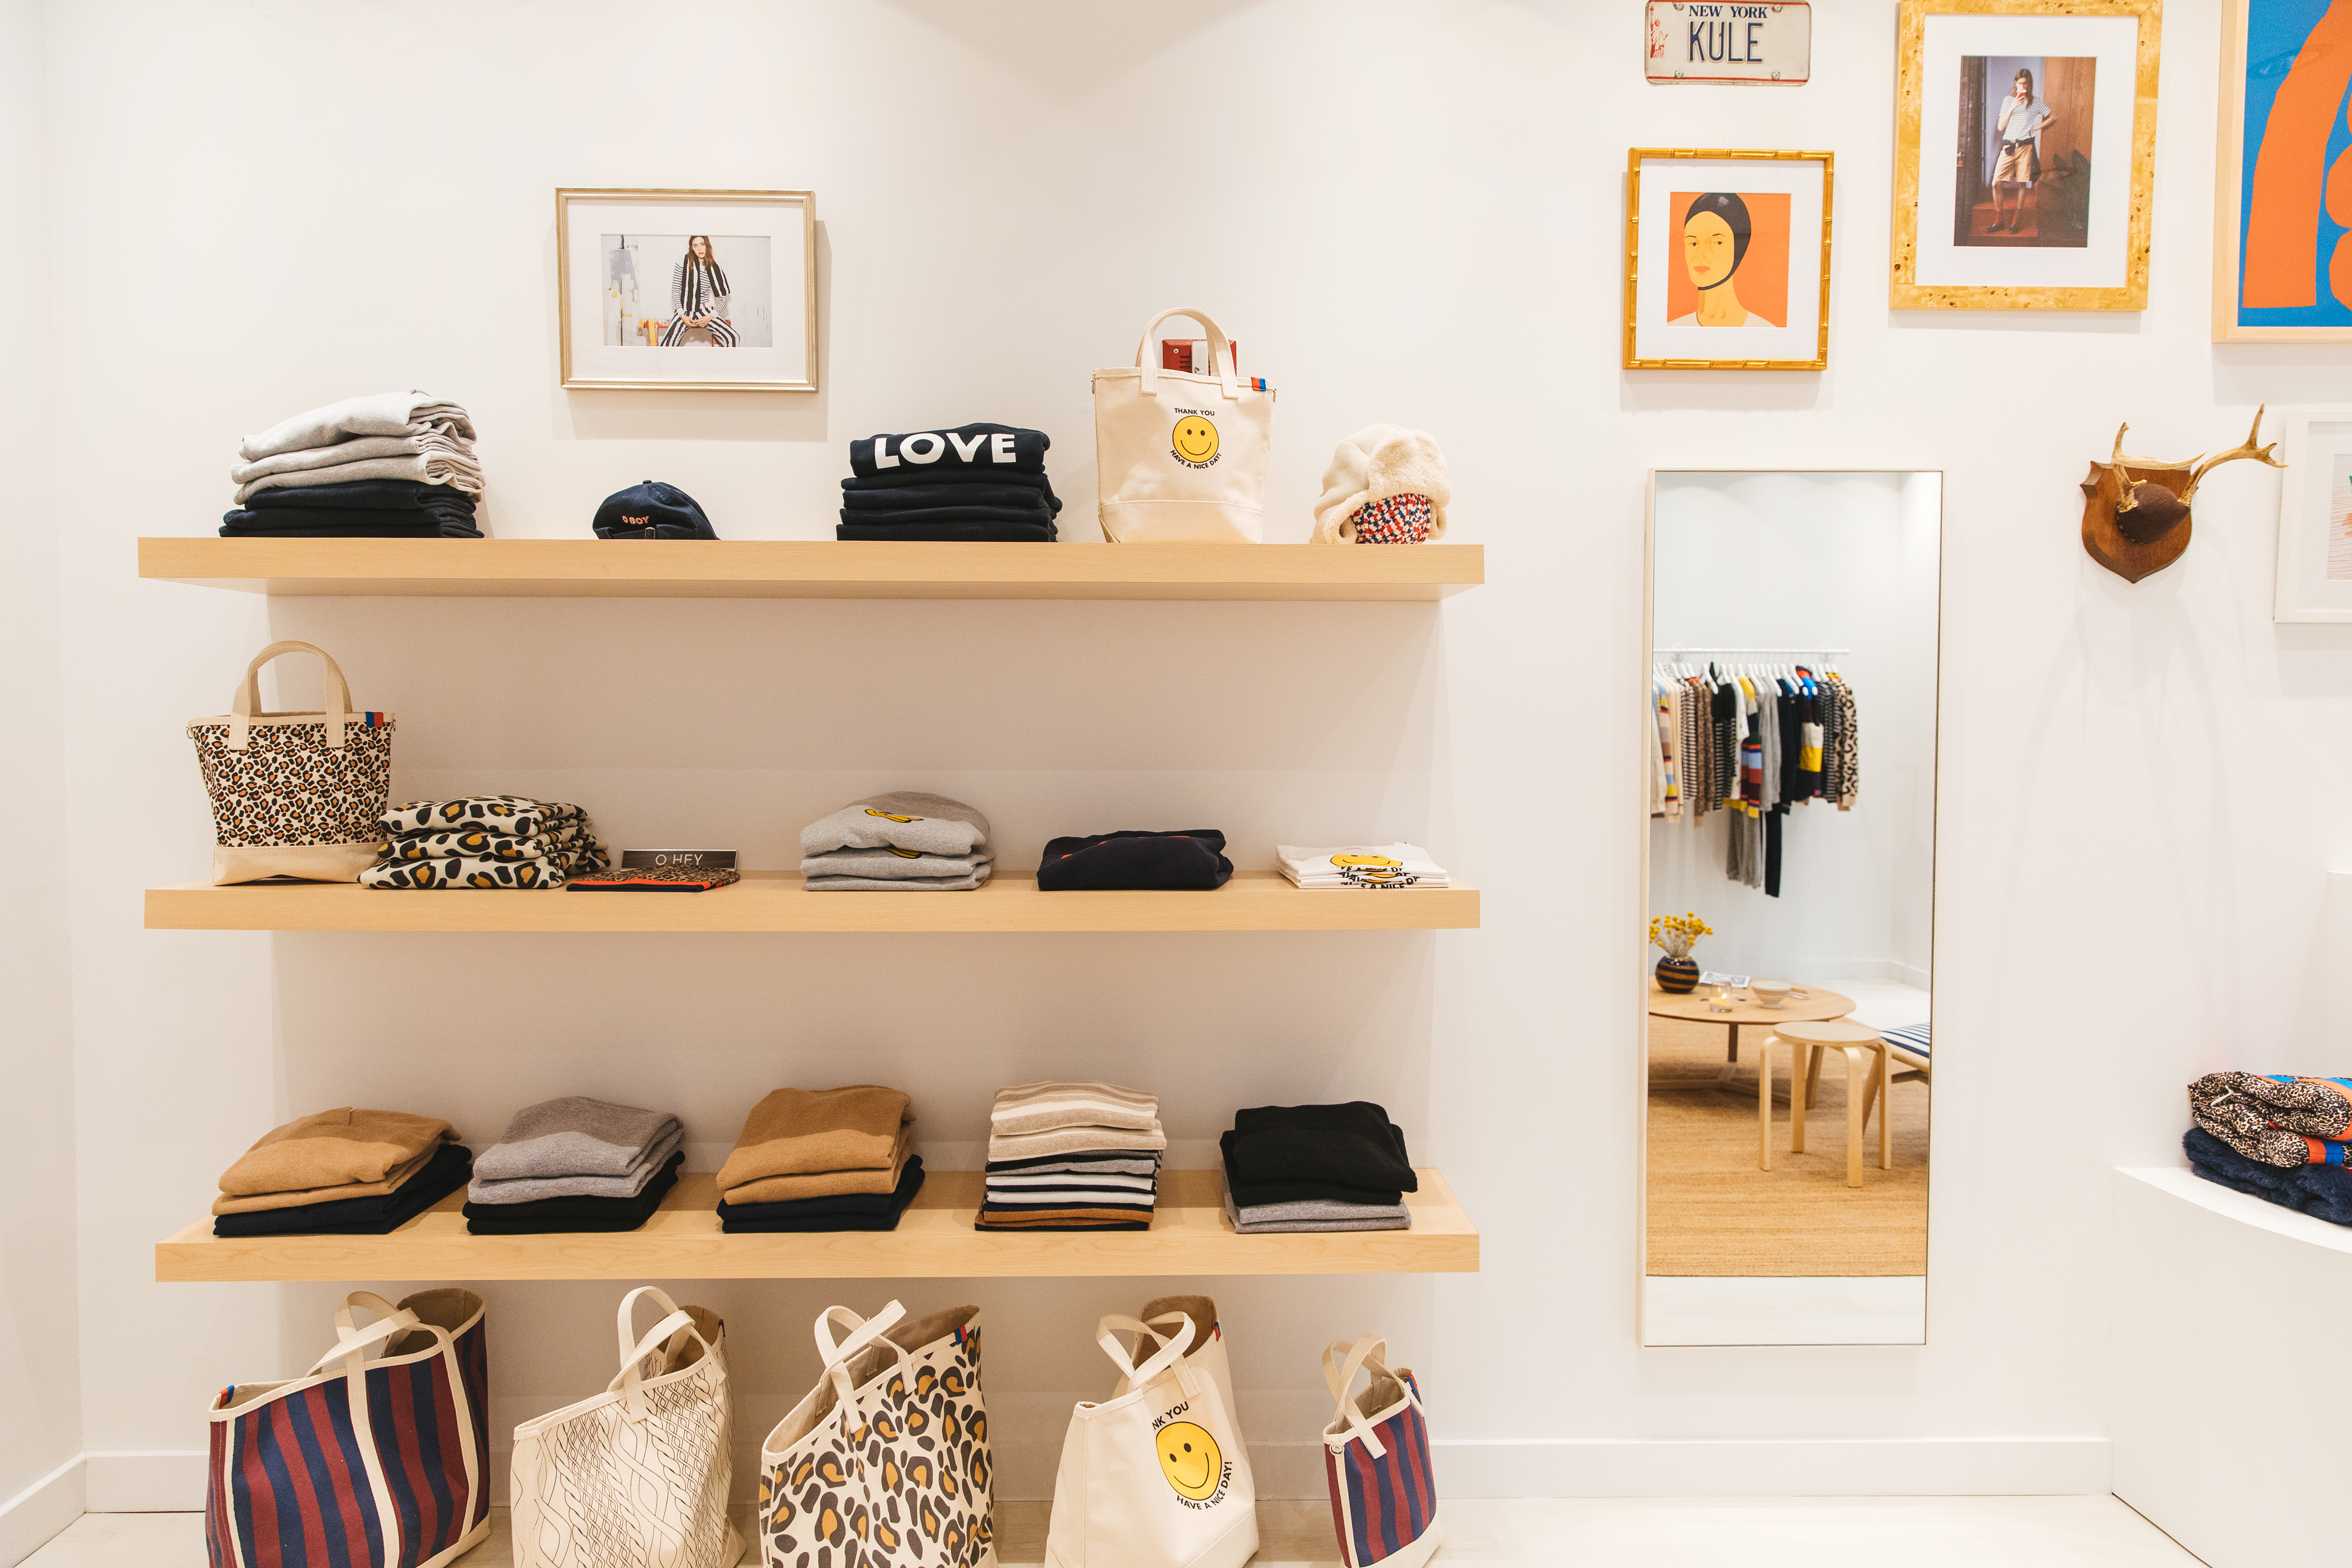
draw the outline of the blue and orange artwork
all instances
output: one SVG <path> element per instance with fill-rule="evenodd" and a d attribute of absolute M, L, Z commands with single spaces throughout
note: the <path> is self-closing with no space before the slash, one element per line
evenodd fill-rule
<path fill-rule="evenodd" d="M 2352 95 L 2352 0 L 2246 0 L 2247 17 L 2239 225 L 2241 246 L 2237 325 L 2251 327 L 2352 327 L 2352 120 L 2347 120 L 2347 97 Z"/>

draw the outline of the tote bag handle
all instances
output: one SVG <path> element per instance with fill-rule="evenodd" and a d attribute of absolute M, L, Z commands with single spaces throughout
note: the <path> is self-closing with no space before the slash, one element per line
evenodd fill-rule
<path fill-rule="evenodd" d="M 1223 398 L 1236 401 L 1239 391 L 1226 337 L 1217 324 L 1203 312 L 1196 309 L 1178 307 L 1160 311 L 1146 325 L 1138 349 L 1136 363 L 1140 371 L 1140 393 L 1146 396 L 1158 396 L 1160 368 L 1157 356 L 1151 353 L 1153 333 L 1161 323 L 1172 317 L 1187 317 L 1207 329 Z"/>
<path fill-rule="evenodd" d="M 1195 1330 L 1190 1316 L 1180 1312 L 1166 1315 L 1157 1321 L 1165 1322 L 1171 1316 L 1181 1320 L 1181 1325 L 1172 1336 L 1164 1335 L 1142 1321 L 1124 1316 L 1106 1316 L 1098 1321 L 1098 1343 L 1122 1374 L 1115 1398 L 1146 1386 L 1172 1365 L 1177 1369 L 1181 1386 L 1187 1397 L 1198 1397 L 1200 1389 L 1192 1365 L 1182 1360 L 1192 1342 Z M 1145 1335 L 1160 1342 L 1160 1348 L 1147 1359 L 1136 1363 L 1134 1353 L 1139 1353 Z M 1135 1334 L 1135 1352 L 1121 1345 L 1116 1334 L 1122 1331 Z"/>
<path fill-rule="evenodd" d="M 635 1289 L 625 1298 L 619 1309 L 619 1345 L 622 1361 L 621 1368 L 606 1392 L 619 1394 L 624 1419 L 634 1425 L 640 1423 L 649 1415 L 642 1392 L 644 1362 L 682 1328 L 693 1333 L 707 1357 L 716 1354 L 691 1315 L 677 1307 L 660 1289 L 649 1286 Z M 637 1300 L 649 1295 L 668 1312 L 653 1328 L 633 1342 L 630 1338 Z"/>
<path fill-rule="evenodd" d="M 333 704 L 322 714 L 329 748 L 338 750 L 344 748 L 346 726 L 353 721 L 348 685 L 336 661 L 321 648 L 307 643 L 290 640 L 275 643 L 264 648 L 254 658 L 232 702 L 227 745 L 232 752 L 247 750 L 249 724 L 259 707 L 258 675 L 263 666 L 286 653 L 301 652 L 315 654 L 323 661 L 326 676 L 323 697 Z"/>
<path fill-rule="evenodd" d="M 1335 1421 L 1347 1424 L 1349 1438 L 1362 1441 L 1372 1458 L 1385 1458 L 1386 1447 L 1349 1393 L 1360 1369 L 1369 1369 L 1374 1378 L 1391 1375 L 1384 1363 L 1385 1338 L 1368 1332 L 1351 1346 L 1345 1341 L 1334 1341 L 1323 1351 L 1322 1363 L 1327 1382 L 1339 1404 Z M 1402 1379 L 1395 1379 L 1417 1409 L 1420 1403 L 1412 1384 Z M 1344 1365 L 1334 1366 L 1335 1352 L 1345 1356 Z"/>

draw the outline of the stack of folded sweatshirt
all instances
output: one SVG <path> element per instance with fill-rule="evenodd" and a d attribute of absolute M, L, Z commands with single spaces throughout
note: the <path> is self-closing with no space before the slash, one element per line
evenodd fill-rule
<path fill-rule="evenodd" d="M 1294 885 L 1305 889 L 1443 888 L 1451 886 L 1449 873 L 1432 860 L 1426 851 L 1408 843 L 1376 846 L 1349 846 L 1328 848 L 1309 848 L 1286 845 L 1276 846 L 1280 869 Z"/>
<path fill-rule="evenodd" d="M 1093 1081 L 1044 1081 L 1001 1089 L 992 1106 L 985 1196 L 976 1220 L 976 1229 L 1149 1230 L 1156 1200 L 1156 1177 L 1167 1141 L 1158 1118 L 1156 1096 L 1142 1091 Z"/>
<path fill-rule="evenodd" d="M 380 820 L 387 839 L 376 864 L 362 871 L 358 879 L 365 887 L 387 889 L 562 889 L 570 875 L 606 869 L 611 857 L 581 806 L 510 795 L 465 797 L 444 802 L 413 802 L 392 808 Z"/>
<path fill-rule="evenodd" d="M 568 1096 L 525 1108 L 510 1121 L 502 1138 L 477 1160 L 464 1210 L 470 1234 L 489 1235 L 633 1231 L 643 1226 L 674 1185 L 684 1158 L 682 1122 L 673 1114 Z"/>
<path fill-rule="evenodd" d="M 971 890 L 988 880 L 992 865 L 989 822 L 978 810 L 947 797 L 920 792 L 894 792 L 854 802 L 802 829 L 803 869 L 808 890 Z"/>
<path fill-rule="evenodd" d="M 220 1195 L 213 1205 L 215 1236 L 243 1237 L 309 1234 L 386 1235 L 467 1184 L 471 1166 L 468 1150 L 453 1142 L 451 1123 L 403 1112 L 346 1107 L 307 1116 L 275 1130 L 252 1145 L 219 1179 Z"/>
<path fill-rule="evenodd" d="M 225 515 L 220 533 L 231 537 L 482 537 L 476 524 L 476 498 L 483 489 L 482 470 L 473 449 L 474 426 L 462 406 L 420 392 L 376 394 L 308 411 L 244 440 L 233 472 L 236 508 Z"/>
<path fill-rule="evenodd" d="M 2189 1086 L 2191 1114 L 2198 1126 L 2186 1134 L 2183 1146 L 2194 1173 L 2204 1179 L 2345 1226 L 2352 1222 L 2352 1079 L 2226 1072 L 2208 1075 Z"/>
<path fill-rule="evenodd" d="M 1055 837 L 1045 847 L 1037 879 L 1039 891 L 1126 889 L 1215 890 L 1231 878 L 1234 868 L 1223 853 L 1226 837 L 1217 829 L 1172 831 L 1128 830 L 1091 836 Z"/>
<path fill-rule="evenodd" d="M 1236 1111 L 1234 1128 L 1221 1138 L 1225 1176 L 1227 1218 L 1241 1234 L 1408 1229 L 1412 1219 L 1402 1194 L 1417 1190 L 1417 1178 L 1408 1158 L 1403 1135 L 1380 1105 L 1361 1101 L 1343 1104 L 1259 1108 Z"/>
<path fill-rule="evenodd" d="M 923 1161 L 912 1152 L 908 1095 L 883 1086 L 857 1085 L 823 1090 L 777 1089 L 755 1106 L 719 1176 L 720 1228 L 729 1233 L 862 1231 L 891 1231 L 923 1184 Z"/>
<path fill-rule="evenodd" d="M 1053 491 L 1042 462 L 1051 440 L 1041 431 L 979 422 L 950 429 L 879 436 L 850 442 L 853 476 L 844 480 L 839 540 L 959 541 L 1050 542 L 1057 539 L 1055 519 L 1063 505 Z"/>

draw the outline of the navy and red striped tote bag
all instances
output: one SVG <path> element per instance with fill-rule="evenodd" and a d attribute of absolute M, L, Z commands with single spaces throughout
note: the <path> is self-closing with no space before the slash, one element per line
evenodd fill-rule
<path fill-rule="evenodd" d="M 438 1568 L 488 1538 L 488 1531 L 487 1354 L 484 1302 L 471 1290 L 443 1289 L 413 1294 L 396 1306 L 372 1292 L 353 1293 L 337 1312 L 338 1342 L 301 1377 L 289 1382 L 233 1385 L 219 1394 L 210 1414 L 206 1535 L 210 1568 Z M 377 1321 L 357 1327 L 354 1308 L 377 1314 Z"/>
<path fill-rule="evenodd" d="M 1349 1568 L 1420 1568 L 1442 1542 L 1427 1427 L 1419 1387 L 1409 1368 L 1391 1373 L 1384 1366 L 1385 1340 L 1369 1333 L 1352 1344 L 1335 1341 L 1323 1353 L 1324 1374 L 1339 1404 L 1337 1415 L 1324 1432 L 1327 1473 L 1342 1563 Z M 1370 1385 L 1360 1396 L 1349 1394 L 1360 1369 L 1369 1374 Z"/>

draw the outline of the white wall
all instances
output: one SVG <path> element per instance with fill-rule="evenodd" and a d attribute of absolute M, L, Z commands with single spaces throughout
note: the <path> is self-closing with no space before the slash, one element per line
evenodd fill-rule
<path fill-rule="evenodd" d="M 1808 87 L 1646 87 L 1637 5 L 1465 0 L 1462 5 L 678 5 L 663 33 L 698 41 L 680 69 L 651 64 L 620 5 L 85 5 L 49 9 L 50 231 L 81 242 L 53 314 L 62 557 L 89 1447 L 192 1453 L 213 1389 L 306 1363 L 324 1341 L 327 1289 L 153 1285 L 150 1245 L 198 1213 L 215 1173 L 272 1121 L 347 1100 L 442 1110 L 479 1137 L 526 1099 L 577 1089 L 680 1106 L 707 1142 L 773 1084 L 895 1077 L 918 1091 L 929 1147 L 970 1146 L 1009 1075 L 1082 1069 L 1159 1088 L 1178 1142 L 1199 1150 L 1236 1103 L 1360 1093 L 1385 1101 L 1486 1229 L 1478 1277 L 1218 1282 L 1255 1438 L 1300 1440 L 1324 1414 L 1314 1347 L 1377 1323 L 1427 1381 L 1452 1490 L 2059 1489 L 2103 1486 L 2105 1168 L 2172 1159 L 2186 1079 L 2225 1062 L 2293 1058 L 2326 865 L 2347 851 L 2352 629 L 2270 624 L 2275 476 L 2246 465 L 2216 474 L 2184 563 L 2134 588 L 2083 556 L 2075 482 L 2124 416 L 2159 452 L 2235 440 L 2252 405 L 2341 395 L 2340 352 L 2207 342 L 2216 0 L 2168 5 L 2151 303 L 2144 315 L 1892 315 L 1885 306 L 1895 0 L 1822 7 Z M 1634 1341 L 1639 892 L 1643 474 L 1692 464 L 1948 470 L 1938 1033 L 1967 1047 L 1939 1082 L 1929 1345 L 1921 1350 L 1637 1350 Z M 1090 494 L 1088 370 L 1125 362 L 1145 317 L 1178 300 L 1211 306 L 1279 388 L 1273 535 L 1299 541 L 1332 442 L 1374 418 L 1433 430 L 1453 464 L 1457 537 L 1490 546 L 1493 582 L 1441 607 L 284 603 L 133 580 L 133 536 L 207 530 L 237 435 L 326 398 L 414 384 L 475 410 L 501 533 L 579 538 L 604 494 L 649 475 L 684 484 L 730 537 L 824 537 L 850 437 L 985 416 L 1053 431 L 1057 488 Z M 877 784 L 934 784 L 985 805 L 1017 858 L 1066 827 L 1223 824 L 1256 864 L 1281 837 L 1412 836 L 1486 889 L 1484 931 L 1426 936 L 585 939 L 142 932 L 139 889 L 203 867 L 208 822 L 182 724 L 220 709 L 247 656 L 274 635 L 322 639 L 400 724 L 398 790 L 542 790 L 586 802 L 614 835 L 732 841 L 768 866 L 810 814 Z M 551 191 L 583 184 L 814 188 L 823 226 L 824 392 L 805 397 L 558 391 Z M 1622 149 L 1629 143 L 1834 148 L 1840 226 L 1829 371 L 1778 375 L 1616 370 Z M 1158 1282 L 899 1286 L 910 1302 L 982 1301 L 1009 1483 L 1041 1484 L 1066 1398 L 1104 1383 L 1087 1330 Z M 609 1287 L 492 1286 L 501 1419 L 603 1385 Z M 888 1285 L 688 1286 L 730 1314 L 751 1431 L 812 1380 L 807 1320 L 825 1301 L 879 1302 Z M 2063 368 L 2064 392 L 2022 420 L 2003 406 L 2020 355 Z M 160 1500 L 194 1501 L 195 1467 L 119 1461 Z"/>
<path fill-rule="evenodd" d="M 1780 648 L 1849 649 L 1829 660 L 1853 686 L 1862 785 L 1850 810 L 1822 800 L 1794 805 L 1782 819 L 1782 874 L 1779 897 L 1725 877 L 1729 812 L 1652 819 L 1650 909 L 1654 914 L 1700 912 L 1713 931 L 1697 952 L 1706 968 L 1768 976 L 1896 981 L 1926 988 L 1930 970 L 1940 474 L 1772 474 L 1686 472 L 1658 475 L 1655 484 L 1653 641 L 1657 650 Z M 1689 663 L 1729 662 L 1742 655 L 1692 652 Z"/>
<path fill-rule="evenodd" d="M 0 577 L 8 599 L 0 624 L 0 818 L 11 824 L 9 853 L 0 862 L 0 1066 L 16 1114 L 10 1141 L 19 1199 L 0 1208 L 0 1563 L 12 1563 L 82 1509 L 79 1316 L 76 1294 L 76 1193 L 67 889 L 68 747 L 60 704 L 58 522 L 50 479 L 48 253 L 40 225 L 16 222 L 0 246 L 0 299 L 11 302 L 0 384 L 0 471 L 9 475 L 9 503 L 0 510 Z M 0 2 L 0 213 L 38 215 L 46 195 L 44 28 L 40 6 L 19 0 Z"/>

